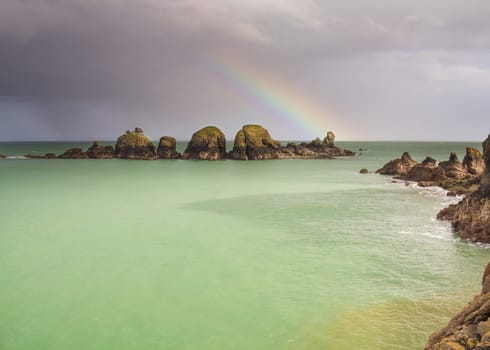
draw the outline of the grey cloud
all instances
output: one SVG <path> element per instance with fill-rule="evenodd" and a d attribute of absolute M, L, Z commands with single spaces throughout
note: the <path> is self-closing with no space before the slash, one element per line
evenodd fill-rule
<path fill-rule="evenodd" d="M 456 114 L 482 122 L 490 104 L 484 100 L 490 84 L 488 52 L 490 45 L 490 3 L 485 0 L 454 1 L 442 0 L 427 1 L 385 0 L 364 1 L 222 0 L 210 1 L 188 0 L 175 1 L 139 0 L 5 0 L 0 3 L 0 89 L 0 96 L 21 97 L 31 103 L 29 110 L 21 107 L 23 123 L 31 118 L 33 125 L 46 125 L 45 135 L 55 138 L 83 138 L 101 131 L 100 137 L 112 137 L 117 129 L 130 127 L 136 123 L 174 133 L 183 139 L 195 128 L 210 123 L 221 124 L 232 133 L 243 121 L 269 123 L 278 130 L 278 137 L 294 137 L 293 125 L 279 125 L 266 117 L 268 113 L 212 75 L 202 63 L 210 56 L 238 57 L 252 67 L 258 66 L 312 96 L 321 104 L 327 101 L 354 125 L 366 125 L 365 133 L 354 136 L 360 138 L 384 137 L 376 130 L 382 125 L 391 126 L 394 137 L 415 138 L 422 134 L 412 126 L 400 131 L 395 119 L 432 120 L 435 126 L 446 118 L 455 119 Z M 0 119 L 8 118 L 11 129 L 20 124 L 13 121 L 12 104 L 0 101 Z M 462 137 L 455 129 L 440 136 L 444 138 Z M 478 130 L 467 127 L 468 136 Z M 19 136 L 27 131 L 18 126 Z M 0 131 L 0 139 L 8 137 Z M 78 131 L 69 130 L 75 124 Z M 310 137 L 298 131 L 300 137 Z M 184 126 L 176 125 L 186 119 Z"/>

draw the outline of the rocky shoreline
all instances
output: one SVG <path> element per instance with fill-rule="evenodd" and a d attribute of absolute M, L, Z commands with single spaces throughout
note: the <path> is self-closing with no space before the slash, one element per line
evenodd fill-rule
<path fill-rule="evenodd" d="M 355 152 L 339 148 L 335 144 L 335 135 L 332 131 L 328 131 L 324 139 L 317 138 L 309 142 L 295 143 L 291 142 L 284 146 L 278 141 L 271 137 L 268 130 L 259 125 L 245 125 L 236 133 L 233 149 L 228 153 L 226 149 L 226 137 L 220 129 L 214 126 L 209 126 L 196 131 L 187 145 L 185 150 L 181 155 L 176 149 L 176 138 L 169 136 L 161 137 L 157 146 L 146 136 L 141 128 L 136 128 L 132 131 L 129 131 L 117 138 L 115 146 L 105 145 L 96 140 L 86 151 L 79 148 L 72 148 L 59 155 L 51 153 L 43 155 L 25 155 L 26 158 L 35 159 L 111 159 L 115 158 L 137 160 L 176 159 L 191 160 L 258 160 L 281 159 L 329 159 L 345 156 L 354 156 Z"/>
<path fill-rule="evenodd" d="M 399 159 L 392 160 L 376 171 L 380 174 L 394 176 L 395 179 L 417 182 L 419 186 L 439 186 L 449 191 L 447 195 L 466 195 L 459 203 L 451 205 L 438 213 L 437 218 L 441 220 L 448 220 L 456 233 L 462 238 L 473 242 L 490 243 L 490 136 L 482 143 L 483 155 L 477 150 L 473 148 L 467 148 L 463 162 L 459 161 L 455 153 L 451 153 L 448 161 L 438 163 L 428 156 L 422 163 L 416 163 L 406 151 Z M 482 282 L 483 286 L 481 293 L 477 296 L 457 315 L 453 318 L 445 328 L 431 335 L 424 350 L 490 350 L 490 262 L 485 269 Z"/>

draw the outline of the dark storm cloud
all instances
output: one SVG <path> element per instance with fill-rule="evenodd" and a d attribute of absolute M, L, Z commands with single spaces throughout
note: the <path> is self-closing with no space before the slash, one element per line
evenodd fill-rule
<path fill-rule="evenodd" d="M 475 123 L 485 123 L 490 105 L 485 96 L 490 87 L 489 51 L 490 47 L 490 3 L 486 1 L 392 1 L 386 0 L 364 1 L 222 0 L 210 1 L 188 0 L 177 1 L 153 0 L 3 0 L 0 4 L 0 92 L 0 115 L 17 134 L 0 132 L 0 140 L 10 137 L 85 138 L 93 136 L 110 137 L 136 124 L 175 133 L 179 137 L 189 136 L 193 129 L 213 122 L 232 132 L 244 121 L 268 122 L 258 107 L 232 91 L 210 73 L 202 63 L 210 56 L 239 57 L 250 64 L 272 72 L 320 101 L 328 101 L 345 115 L 345 123 L 363 126 L 364 134 L 355 132 L 345 137 L 378 138 L 385 136 L 379 129 L 391 125 L 392 138 L 436 138 L 415 126 L 423 121 L 437 125 L 464 115 Z M 482 138 L 480 128 L 455 126 L 439 138 Z M 294 131 L 280 125 L 269 125 L 279 130 L 279 137 L 294 137 Z M 20 121 L 44 126 L 29 133 Z M 400 130 L 398 119 L 414 121 L 409 126 Z M 22 98 L 13 103 L 11 97 Z"/>

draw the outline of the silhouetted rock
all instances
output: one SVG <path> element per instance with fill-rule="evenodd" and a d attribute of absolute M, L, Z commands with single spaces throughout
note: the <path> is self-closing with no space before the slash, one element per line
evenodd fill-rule
<path fill-rule="evenodd" d="M 145 136 L 142 129 L 137 128 L 132 132 L 128 131 L 117 139 L 115 150 L 115 153 L 118 158 L 127 159 L 134 159 L 151 160 L 156 159 L 156 149 L 154 144 L 149 138 Z"/>
<path fill-rule="evenodd" d="M 225 159 L 226 155 L 226 141 L 225 136 L 219 128 L 212 126 L 208 126 L 194 133 L 181 159 L 217 160 Z"/>
<path fill-rule="evenodd" d="M 461 312 L 451 319 L 448 325 L 441 330 L 431 335 L 427 344 L 424 350 L 490 350 L 490 264 L 487 264 L 483 276 L 481 293 L 472 300 Z"/>
<path fill-rule="evenodd" d="M 157 154 L 160 158 L 165 159 L 178 159 L 182 156 L 176 150 L 176 139 L 172 137 L 168 136 L 164 136 L 160 138 L 159 144 L 157 150 Z"/>
<path fill-rule="evenodd" d="M 417 162 L 414 160 L 412 158 L 408 152 L 404 152 L 400 158 L 392 160 L 384 165 L 382 168 L 375 172 L 383 175 L 402 176 L 406 175 L 409 171 L 417 165 Z"/>
<path fill-rule="evenodd" d="M 111 146 L 106 146 L 102 145 L 99 141 L 94 141 L 91 147 L 88 148 L 87 152 L 86 152 L 89 158 L 94 159 L 111 159 L 115 157 L 115 152 L 113 147 Z"/>
<path fill-rule="evenodd" d="M 485 161 L 480 151 L 476 149 L 471 147 L 466 147 L 466 154 L 463 160 L 463 166 L 470 174 L 475 175 L 481 175 L 485 168 Z"/>
<path fill-rule="evenodd" d="M 62 154 L 58 157 L 60 158 L 65 159 L 86 159 L 90 158 L 88 156 L 82 149 L 78 148 L 73 148 L 66 151 Z"/>

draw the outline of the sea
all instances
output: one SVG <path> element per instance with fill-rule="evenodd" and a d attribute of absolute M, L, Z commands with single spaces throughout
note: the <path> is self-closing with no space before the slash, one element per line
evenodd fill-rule
<path fill-rule="evenodd" d="M 427 156 L 446 161 L 453 150 L 462 159 L 467 145 L 481 149 L 481 143 L 415 142 L 338 142 L 337 146 L 357 151 L 357 156 L 330 160 L 215 161 L 159 160 L 152 161 L 102 160 L 23 159 L 24 154 L 60 153 L 71 147 L 88 148 L 89 142 L 27 142 L 19 143 L 0 143 L 0 153 L 9 157 L 0 161 L 0 350 L 98 350 L 107 349 L 250 350 L 422 349 L 431 333 L 441 328 L 480 291 L 482 272 L 490 257 L 489 246 L 462 241 L 452 232 L 449 223 L 436 220 L 437 211 L 461 198 L 449 197 L 440 188 L 422 188 L 373 173 L 384 164 L 407 150 L 419 162 Z M 360 168 L 368 168 L 372 173 L 359 174 Z M 180 152 L 186 143 L 178 142 Z"/>

